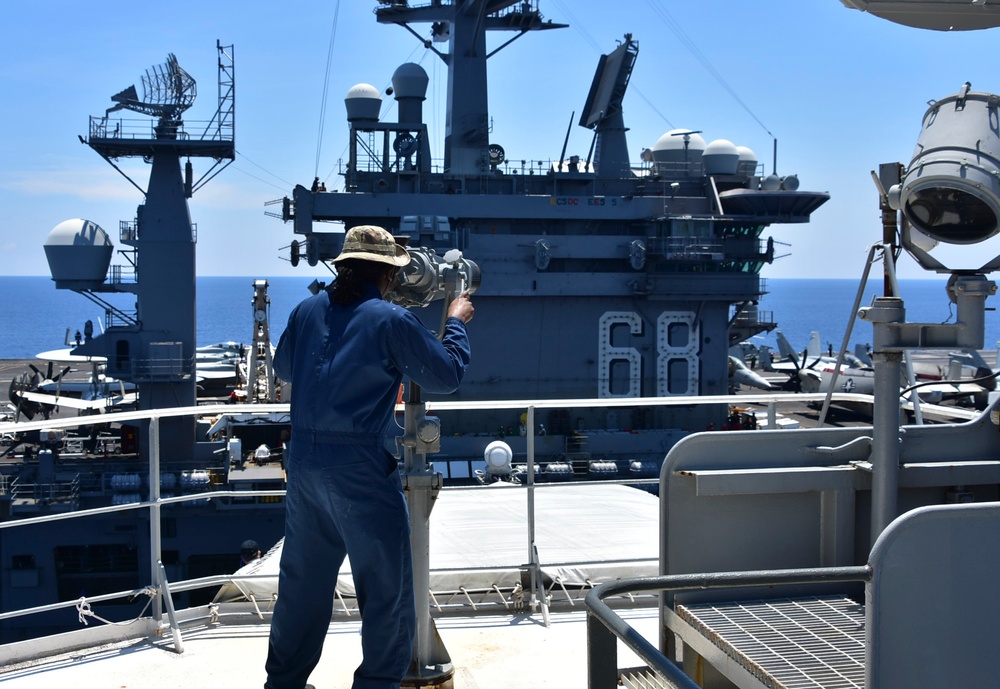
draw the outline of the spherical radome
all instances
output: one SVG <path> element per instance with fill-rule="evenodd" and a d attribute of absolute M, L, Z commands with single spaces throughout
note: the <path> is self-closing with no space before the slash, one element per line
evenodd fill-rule
<path fill-rule="evenodd" d="M 345 97 L 345 104 L 347 111 L 347 118 L 349 122 L 358 121 L 377 121 L 381 107 L 382 98 L 380 92 L 373 86 L 362 83 L 354 86 L 350 89 Z"/>
<path fill-rule="evenodd" d="M 44 242 L 44 248 L 52 277 L 57 283 L 79 283 L 80 288 L 85 288 L 85 284 L 99 284 L 104 282 L 113 253 L 114 245 L 108 234 L 97 224 L 88 220 L 77 218 L 62 222 L 53 229 Z"/>

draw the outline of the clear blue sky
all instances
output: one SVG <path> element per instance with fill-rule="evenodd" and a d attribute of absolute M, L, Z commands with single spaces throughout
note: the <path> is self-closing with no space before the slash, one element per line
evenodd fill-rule
<path fill-rule="evenodd" d="M 947 35 L 899 26 L 844 7 L 839 0 L 771 0 L 764 2 L 677 0 L 541 0 L 543 15 L 570 28 L 523 36 L 491 59 L 492 140 L 504 146 L 510 159 L 557 159 L 571 114 L 581 111 L 600 52 L 609 52 L 626 31 L 638 39 L 640 51 L 624 107 L 632 158 L 675 126 L 703 130 L 705 139 L 725 138 L 754 149 L 771 173 L 771 132 L 778 138 L 778 174 L 798 173 L 803 189 L 829 191 L 832 197 L 809 224 L 771 228 L 792 255 L 764 269 L 765 277 L 858 277 L 869 245 L 881 236 L 876 195 L 869 173 L 883 162 L 910 160 L 927 101 L 951 95 L 967 80 L 979 91 L 1000 92 L 996 62 L 997 30 Z M 202 275 L 306 276 L 312 268 L 290 268 L 283 250 L 294 237 L 290 228 L 264 214 L 266 203 L 321 175 L 331 186 L 347 140 L 343 95 L 361 81 L 384 89 L 398 64 L 419 61 L 432 77 L 425 113 L 431 122 L 444 122 L 446 71 L 405 29 L 375 23 L 375 0 L 333 1 L 136 3 L 51 0 L 45 3 L 7 3 L 0 32 L 0 184 L 2 275 L 48 275 L 42 244 L 54 225 L 73 216 L 94 220 L 117 238 L 118 221 L 132 219 L 141 195 L 76 136 L 87 134 L 88 116 L 103 114 L 113 94 L 138 81 L 145 70 L 173 53 L 198 82 L 200 98 L 185 119 L 208 120 L 216 103 L 216 39 L 236 45 L 236 162 L 191 199 L 191 214 L 199 229 L 198 269 Z M 667 23 L 674 20 L 753 116 L 712 76 Z M 589 131 L 574 126 L 568 152 L 587 155 Z M 326 113 L 321 112 L 328 53 L 335 28 Z M 128 165 L 143 186 L 148 174 L 141 162 Z M 908 259 L 902 277 L 924 276 Z M 440 143 L 444 126 L 432 126 L 432 139 Z"/>

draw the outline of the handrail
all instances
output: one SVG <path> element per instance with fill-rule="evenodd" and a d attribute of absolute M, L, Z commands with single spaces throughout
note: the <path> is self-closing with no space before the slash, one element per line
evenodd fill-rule
<path fill-rule="evenodd" d="M 290 404 L 217 404 L 188 407 L 108 413 L 100 415 L 24 422 L 0 422 L 0 432 L 6 432 L 79 427 L 98 423 L 103 424 L 150 420 L 150 500 L 78 511 L 55 513 L 38 517 L 0 521 L 0 530 L 43 522 L 85 517 L 114 512 L 142 509 L 150 511 L 151 581 L 155 576 L 157 563 L 160 559 L 159 511 L 163 505 L 198 500 L 233 497 L 241 498 L 283 496 L 284 490 L 234 491 L 205 491 L 167 498 L 159 498 L 159 449 L 157 440 L 159 420 L 163 418 L 199 415 L 226 415 L 288 413 Z M 534 462 L 534 410 L 541 408 L 563 408 L 659 406 L 714 404 L 767 404 L 771 408 L 780 403 L 798 403 L 826 399 L 822 394 L 765 394 L 640 398 L 471 401 L 426 401 L 426 408 L 431 411 L 490 409 L 525 409 L 528 413 L 528 448 L 529 480 L 526 486 L 528 497 L 528 560 L 532 577 L 532 609 L 542 606 L 543 613 L 547 613 L 544 597 L 539 601 L 535 594 L 541 593 L 539 574 L 541 566 L 535 546 L 533 496 L 535 488 L 548 488 L 563 484 L 537 484 L 530 478 Z M 839 392 L 835 397 L 838 401 L 873 403 L 872 396 Z M 616 483 L 651 483 L 655 480 L 611 480 Z M 170 584 L 173 590 L 181 590 L 186 582 L 175 582 Z M 568 485 L 605 483 L 610 481 L 574 482 Z M 160 616 L 159 600 L 154 601 L 154 614 Z M 1 619 L 17 612 L 2 613 Z M 397 410 L 402 411 L 404 406 L 398 405 Z M 131 593 L 123 592 L 116 597 Z"/>
<path fill-rule="evenodd" d="M 588 651 L 588 689 L 613 689 L 618 685 L 617 668 L 617 639 L 621 640 L 655 672 L 680 689 L 700 689 L 698 685 L 689 677 L 659 649 L 643 637 L 604 602 L 605 598 L 628 593 L 741 587 L 854 582 L 869 582 L 872 572 L 870 566 L 856 566 L 670 575 L 654 577 L 627 578 L 601 584 L 586 594 Z"/>
<path fill-rule="evenodd" d="M 223 491 L 211 490 L 208 491 L 152 500 L 138 501 L 126 504 L 49 514 L 38 517 L 31 517 L 5 521 L 0 521 L 0 529 L 77 518 L 137 509 L 143 509 L 170 504 L 197 501 L 207 501 L 215 498 L 234 497 L 240 498 L 253 497 L 284 497 L 286 490 L 257 490 Z"/>
<path fill-rule="evenodd" d="M 484 409 L 571 408 L 628 407 L 649 406 L 694 406 L 708 404 L 791 404 L 806 402 L 821 402 L 826 399 L 826 394 L 812 393 L 762 393 L 746 394 L 700 396 L 588 398 L 574 399 L 456 401 L 430 400 L 425 402 L 428 411 L 480 410 Z M 76 417 L 35 421 L 0 422 L 0 433 L 17 431 L 68 428 L 97 423 L 104 424 L 147 419 L 196 415 L 259 413 L 289 413 L 289 403 L 275 404 L 219 404 L 126 412 L 115 412 L 92 417 Z M 836 401 L 872 404 L 875 398 L 871 395 L 852 393 L 836 393 L 833 397 Z M 971 419 L 979 416 L 978 412 L 949 408 L 955 417 Z M 403 405 L 397 405 L 396 412 L 403 412 Z"/>

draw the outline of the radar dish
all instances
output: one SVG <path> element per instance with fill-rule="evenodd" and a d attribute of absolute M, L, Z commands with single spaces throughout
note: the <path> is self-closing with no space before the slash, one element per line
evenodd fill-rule
<path fill-rule="evenodd" d="M 147 70 L 141 81 L 143 88 L 143 98 L 139 100 L 135 85 L 129 87 L 110 98 L 117 104 L 106 110 L 106 115 L 118 110 L 125 109 L 169 120 L 178 119 L 181 114 L 193 105 L 196 97 L 196 80 L 180 67 L 174 54 L 169 54 L 165 64 L 154 66 Z"/>
<path fill-rule="evenodd" d="M 631 40 L 631 34 L 626 34 L 624 43 L 609 54 L 601 56 L 579 123 L 583 127 L 594 128 L 611 115 L 621 111 L 622 102 L 632 71 L 638 50 L 637 45 Z"/>

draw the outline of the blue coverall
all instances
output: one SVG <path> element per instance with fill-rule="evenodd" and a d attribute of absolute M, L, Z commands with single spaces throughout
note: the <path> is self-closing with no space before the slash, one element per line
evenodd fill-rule
<path fill-rule="evenodd" d="M 333 304 L 325 291 L 302 302 L 292 312 L 274 355 L 275 375 L 291 384 L 291 437 L 286 461 L 287 481 L 285 537 L 280 564 L 279 593 L 272 619 L 267 662 L 267 689 L 302 689 L 320 657 L 332 612 L 337 573 L 348 554 L 362 617 L 363 661 L 354 674 L 354 689 L 397 688 L 410 663 L 415 625 L 408 515 L 395 459 L 384 448 L 402 377 L 407 376 L 429 392 L 451 392 L 459 386 L 471 356 L 465 324 L 459 318 L 448 317 L 441 343 L 411 312 L 385 301 L 375 287 L 370 285 L 360 301 L 347 307 Z"/>

